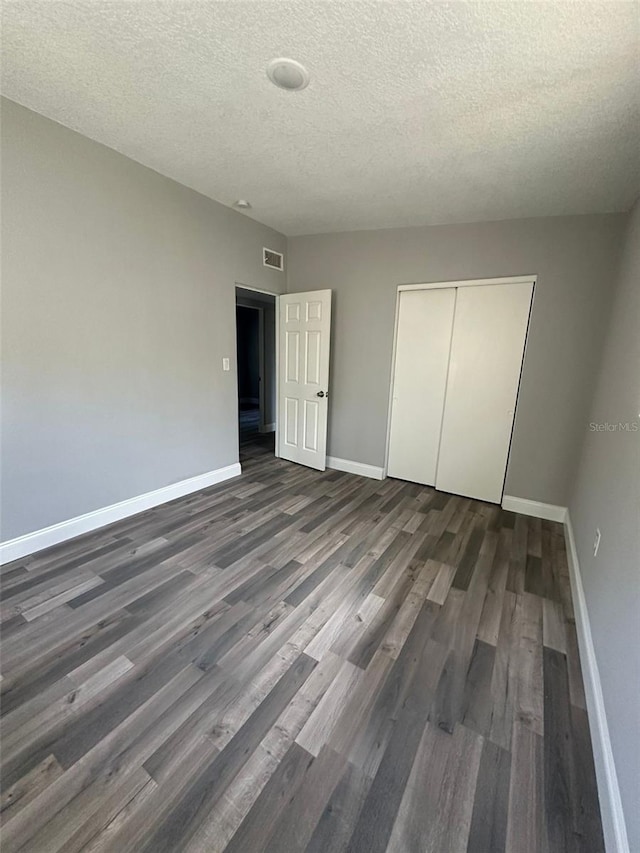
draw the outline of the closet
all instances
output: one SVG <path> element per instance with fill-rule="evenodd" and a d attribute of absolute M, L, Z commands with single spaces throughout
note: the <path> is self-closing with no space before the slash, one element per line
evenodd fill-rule
<path fill-rule="evenodd" d="M 501 502 L 534 283 L 532 278 L 405 287 L 399 288 L 395 356 L 387 471 L 389 476 L 434 486 L 439 490 L 497 503 Z"/>

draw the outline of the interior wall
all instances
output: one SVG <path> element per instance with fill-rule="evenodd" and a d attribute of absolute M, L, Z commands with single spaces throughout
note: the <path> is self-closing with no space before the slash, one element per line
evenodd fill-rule
<path fill-rule="evenodd" d="M 582 425 L 583 442 L 579 466 L 569 503 L 581 574 L 604 698 L 618 780 L 621 790 L 631 851 L 640 849 L 640 678 L 640 200 L 635 206 L 627 229 L 619 277 L 610 276 L 609 284 L 614 292 L 613 308 L 591 405 Z M 592 554 L 596 528 L 602 532 L 597 558 Z"/>
<path fill-rule="evenodd" d="M 330 388 L 329 455 L 381 467 L 385 460 L 394 322 L 397 284 L 405 284 L 534 274 L 538 275 L 505 491 L 509 495 L 566 506 L 580 451 L 575 438 L 580 435 L 589 401 L 592 378 L 599 359 L 610 302 L 611 271 L 617 262 L 627 214 L 543 218 L 459 225 L 326 234 L 288 238 L 288 288 L 289 292 L 330 288 L 334 291 Z"/>
<path fill-rule="evenodd" d="M 44 117 L 3 99 L 2 104 L 2 460 L 1 539 L 6 540 L 238 461 L 237 393 L 235 363 L 235 284 L 238 280 L 275 293 L 285 291 L 283 275 L 262 265 L 262 246 L 285 252 L 284 236 Z M 222 357 L 230 357 L 233 370 L 222 372 Z"/>

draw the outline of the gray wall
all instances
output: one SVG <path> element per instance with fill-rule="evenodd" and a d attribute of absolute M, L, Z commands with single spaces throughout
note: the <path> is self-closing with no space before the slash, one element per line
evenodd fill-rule
<path fill-rule="evenodd" d="M 640 424 L 640 201 L 635 207 L 628 227 L 619 278 L 614 293 L 613 308 L 591 407 L 583 425 L 584 440 L 579 467 L 569 504 L 592 633 L 603 691 L 618 779 L 620 784 L 631 851 L 640 851 L 640 453 L 640 431 L 592 431 L 590 424 Z M 597 559 L 593 555 L 593 544 L 596 528 L 600 529 L 602 537 Z"/>
<path fill-rule="evenodd" d="M 1 536 L 5 540 L 235 462 L 238 458 L 236 369 L 222 373 L 221 357 L 228 356 L 235 367 L 235 282 L 278 292 L 284 291 L 284 275 L 261 266 L 263 244 L 283 252 L 287 241 L 281 235 L 35 113 L 2 100 L 2 309 L 2 499 Z"/>
<path fill-rule="evenodd" d="M 580 435 L 603 338 L 603 317 L 609 311 L 611 271 L 616 266 L 626 214 L 532 219 L 476 224 L 304 236 L 289 238 L 288 287 L 291 292 L 331 287 L 334 295 L 329 438 L 329 455 L 378 466 L 384 465 L 396 290 L 397 284 L 535 274 L 538 280 L 506 486 L 506 494 L 565 506 L 578 459 L 576 436 Z"/>

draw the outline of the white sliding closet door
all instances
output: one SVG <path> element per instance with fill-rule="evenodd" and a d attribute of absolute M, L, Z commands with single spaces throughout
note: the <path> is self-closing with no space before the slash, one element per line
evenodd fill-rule
<path fill-rule="evenodd" d="M 496 503 L 501 501 L 526 335 L 533 285 L 529 283 L 460 287 L 457 294 L 448 378 L 436 479 L 436 489 Z"/>
<path fill-rule="evenodd" d="M 388 476 L 434 486 L 435 481 L 453 321 L 456 292 L 454 288 L 400 291 L 388 463 Z"/>

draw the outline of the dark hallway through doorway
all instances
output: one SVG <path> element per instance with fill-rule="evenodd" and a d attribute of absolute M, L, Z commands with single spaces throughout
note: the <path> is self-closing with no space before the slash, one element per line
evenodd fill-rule
<path fill-rule="evenodd" d="M 251 445 L 274 451 L 275 445 L 276 393 L 275 358 L 276 339 L 275 322 L 276 301 L 274 296 L 236 287 L 237 368 L 239 437 L 241 461 Z"/>

